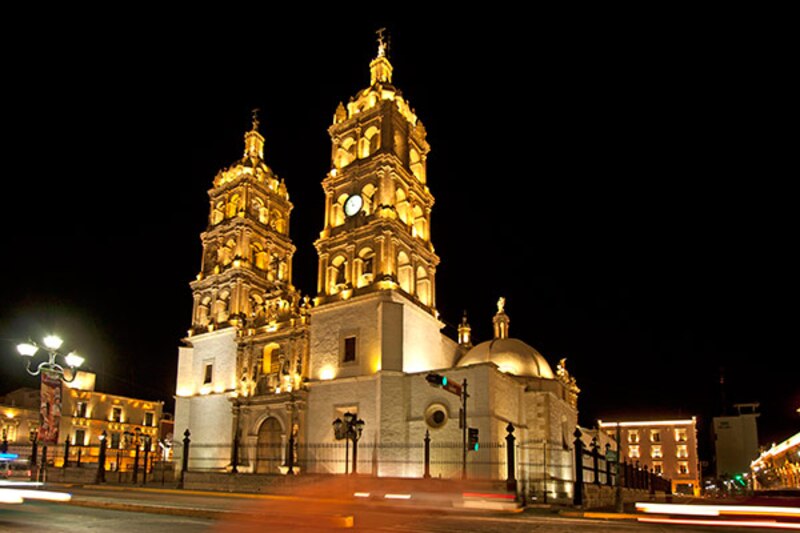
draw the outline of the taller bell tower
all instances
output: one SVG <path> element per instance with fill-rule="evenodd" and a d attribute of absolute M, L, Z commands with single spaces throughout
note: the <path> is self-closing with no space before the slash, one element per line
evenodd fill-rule
<path fill-rule="evenodd" d="M 370 85 L 351 98 L 347 105 L 339 103 L 328 131 L 332 140 L 331 169 L 322 182 L 325 198 L 324 228 L 315 244 L 318 252 L 318 294 L 310 314 L 311 348 L 310 379 L 324 381 L 391 372 L 415 372 L 451 366 L 458 346 L 441 334 L 442 325 L 436 312 L 435 275 L 439 261 L 431 242 L 430 220 L 434 199 L 427 185 L 426 160 L 430 149 L 423 124 L 402 94 L 392 83 L 393 67 L 388 58 L 386 42 L 380 36 L 377 56 L 370 62 Z"/>
<path fill-rule="evenodd" d="M 326 200 L 324 228 L 316 245 L 319 256 L 318 279 L 318 304 L 322 305 L 373 291 L 399 291 L 435 317 L 435 274 L 439 259 L 434 252 L 430 237 L 430 217 L 434 199 L 427 186 L 426 159 L 430 149 L 422 122 L 392 82 L 393 68 L 387 56 L 386 44 L 381 36 L 376 58 L 370 63 L 370 86 L 355 95 L 347 105 L 339 104 L 329 130 L 332 141 L 331 170 L 322 182 Z"/>

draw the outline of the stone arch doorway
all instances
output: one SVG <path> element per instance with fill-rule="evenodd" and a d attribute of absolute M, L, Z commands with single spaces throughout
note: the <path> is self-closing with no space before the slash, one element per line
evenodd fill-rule
<path fill-rule="evenodd" d="M 258 432 L 256 455 L 256 473 L 279 473 L 279 467 L 282 462 L 282 429 L 278 420 L 273 417 L 268 417 L 261 425 Z"/>

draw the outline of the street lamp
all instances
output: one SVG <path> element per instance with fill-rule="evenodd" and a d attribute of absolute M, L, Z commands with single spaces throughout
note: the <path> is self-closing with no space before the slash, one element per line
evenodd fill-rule
<path fill-rule="evenodd" d="M 356 414 L 346 412 L 343 416 L 344 420 L 337 418 L 333 423 L 334 433 L 337 440 L 345 439 L 347 444 L 351 439 L 353 442 L 353 466 L 352 473 L 357 474 L 357 443 L 361 436 L 365 424 L 363 420 L 359 419 Z M 349 453 L 346 447 L 346 464 L 345 473 L 347 473 L 347 456 Z"/>
<path fill-rule="evenodd" d="M 73 382 L 77 375 L 77 368 L 83 364 L 84 358 L 73 352 L 66 354 L 59 351 L 63 343 L 62 339 L 56 335 L 48 335 L 42 340 L 42 344 L 30 340 L 17 345 L 18 352 L 26 361 L 26 369 L 29 374 L 34 376 L 41 375 L 41 380 L 40 397 L 41 395 L 40 422 L 38 436 L 34 437 L 34 451 L 37 440 L 42 442 L 42 467 L 38 475 L 42 481 L 46 481 L 47 451 L 47 444 L 57 444 L 61 410 L 61 382 Z M 39 350 L 45 351 L 48 355 L 48 359 L 37 364 L 35 370 L 31 368 L 34 357 Z M 59 358 L 64 361 L 59 363 Z"/>

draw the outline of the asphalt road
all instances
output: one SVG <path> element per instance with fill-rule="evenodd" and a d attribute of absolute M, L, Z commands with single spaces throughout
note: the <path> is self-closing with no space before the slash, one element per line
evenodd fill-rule
<path fill-rule="evenodd" d="M 640 524 L 630 521 L 613 521 L 567 518 L 549 513 L 528 512 L 519 514 L 448 512 L 399 505 L 345 504 L 332 500 L 324 501 L 299 498 L 249 499 L 189 494 L 184 495 L 134 492 L 81 490 L 73 490 L 77 505 L 36 502 L 13 505 L 0 506 L 0 532 L 38 532 L 133 531 L 149 533 L 181 533 L 192 532 L 229 533 L 332 531 L 347 531 L 348 520 L 353 516 L 354 531 L 451 533 L 455 532 L 498 533 L 534 532 L 543 533 L 585 532 L 590 533 L 631 532 L 654 533 L 698 533 L 720 530 L 716 528 Z M 125 507 L 148 506 L 163 513 L 182 512 L 185 516 L 126 511 L 95 507 L 98 505 Z M 753 529 L 725 528 L 729 532 L 752 533 Z"/>

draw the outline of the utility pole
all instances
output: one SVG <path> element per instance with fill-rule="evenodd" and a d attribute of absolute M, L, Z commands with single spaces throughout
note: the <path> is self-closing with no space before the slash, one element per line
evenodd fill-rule
<path fill-rule="evenodd" d="M 468 396 L 467 389 L 467 379 L 465 378 L 462 384 L 462 479 L 467 480 L 467 400 Z"/>

